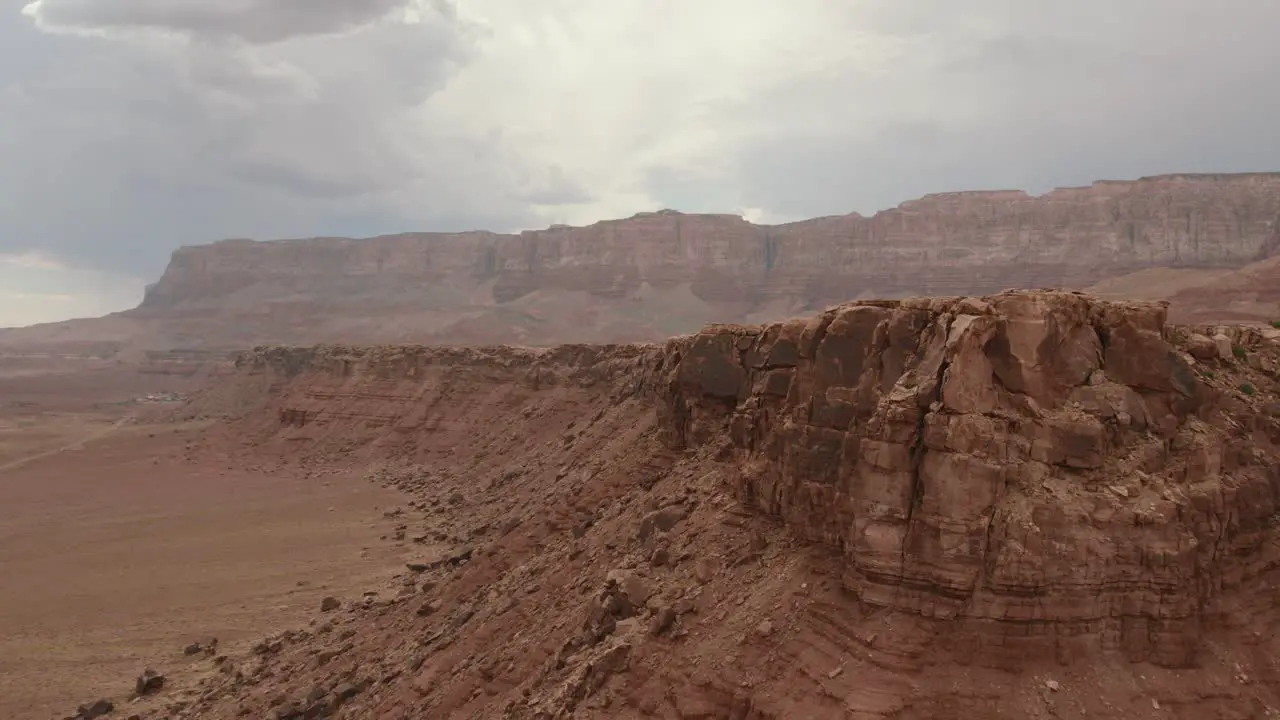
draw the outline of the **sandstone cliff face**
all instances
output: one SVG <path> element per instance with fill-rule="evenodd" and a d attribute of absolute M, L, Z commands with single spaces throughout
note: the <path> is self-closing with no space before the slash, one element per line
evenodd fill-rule
<path fill-rule="evenodd" d="M 728 427 L 725 457 L 736 466 L 736 493 L 745 504 L 783 519 L 797 536 L 839 549 L 844 558 L 843 584 L 866 604 L 946 621 L 975 659 L 998 663 L 1045 655 L 1067 661 L 1096 651 L 1117 650 L 1129 658 L 1170 666 L 1194 665 L 1210 628 L 1220 626 L 1280 563 L 1275 543 L 1280 500 L 1280 422 L 1252 406 L 1257 388 L 1275 384 L 1273 361 L 1254 355 L 1251 383 L 1215 388 L 1208 384 L 1215 372 L 1171 344 L 1193 336 L 1164 328 L 1164 305 L 1104 303 L 1066 293 L 1010 293 L 991 297 L 858 303 L 829 310 L 816 318 L 758 327 L 720 327 L 668 344 L 665 419 L 668 443 L 681 448 L 720 440 Z M 1249 355 L 1268 343 L 1259 331 L 1238 331 L 1222 353 L 1198 334 L 1197 352 L 1213 365 L 1244 366 Z"/>
<path fill-rule="evenodd" d="M 927 196 L 868 218 L 855 214 L 773 226 L 756 226 L 729 215 L 691 215 L 665 211 L 578 228 L 564 226 L 512 235 L 477 232 L 454 234 L 415 233 L 360 240 L 329 238 L 267 242 L 237 240 L 178 250 L 162 278 L 149 290 L 137 317 L 213 310 L 234 316 L 262 341 L 307 342 L 336 340 L 363 330 L 349 323 L 336 326 L 333 317 L 367 315 L 364 331 L 380 322 L 372 307 L 435 311 L 353 341 L 512 342 L 514 326 L 529 322 L 527 343 L 658 339 L 697 328 L 706 320 L 774 319 L 861 297 L 900 297 L 913 294 L 981 294 L 1016 287 L 1084 287 L 1104 278 L 1155 266 L 1237 268 L 1280 250 L 1280 174 L 1165 176 L 1057 190 L 1035 198 L 1021 192 L 962 192 Z M 550 316 L 560 311 L 537 304 L 555 292 L 600 305 L 602 317 L 579 317 L 560 326 Z M 676 293 L 688 314 L 654 303 L 654 297 Z M 644 315 L 674 315 L 674 326 L 655 326 Z M 494 307 L 520 310 L 509 316 L 495 314 Z M 477 313 L 490 321 L 475 325 Z"/>

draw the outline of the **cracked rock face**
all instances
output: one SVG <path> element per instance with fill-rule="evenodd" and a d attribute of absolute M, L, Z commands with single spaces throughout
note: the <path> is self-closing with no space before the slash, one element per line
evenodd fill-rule
<path fill-rule="evenodd" d="M 812 318 L 758 327 L 716 326 L 666 345 L 661 411 L 667 444 L 684 448 L 718 440 L 727 426 L 736 493 L 745 504 L 783 519 L 796 535 L 842 551 L 845 587 L 867 604 L 951 622 L 979 662 L 1010 665 L 1031 652 L 1067 661 L 1101 647 L 1165 666 L 1190 666 L 1234 591 L 1277 565 L 1274 523 L 1280 492 L 1280 458 L 1262 414 L 1226 401 L 1197 375 L 1193 359 L 1171 343 L 1163 304 L 1103 302 L 1068 292 L 1012 292 L 985 298 L 940 298 L 846 304 Z"/>

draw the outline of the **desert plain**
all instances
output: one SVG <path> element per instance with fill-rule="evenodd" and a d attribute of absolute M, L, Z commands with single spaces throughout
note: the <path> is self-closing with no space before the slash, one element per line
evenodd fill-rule
<path fill-rule="evenodd" d="M 382 580 L 400 553 L 379 540 L 378 508 L 395 502 L 395 495 L 352 473 L 337 472 L 317 480 L 286 467 L 246 466 L 233 448 L 206 448 L 201 440 L 210 421 L 158 422 L 152 418 L 174 404 L 182 379 L 156 382 L 116 368 L 68 367 L 44 373 L 29 370 L 0 378 L 0 548 L 0 718 L 59 718 L 87 699 L 126 692 L 142 666 L 185 661 L 184 646 L 214 638 L 224 650 L 245 649 L 253 641 L 315 608 L 326 595 L 359 593 Z"/>

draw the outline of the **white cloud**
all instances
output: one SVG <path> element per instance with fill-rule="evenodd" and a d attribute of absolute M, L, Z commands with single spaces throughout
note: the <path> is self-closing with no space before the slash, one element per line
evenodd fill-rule
<path fill-rule="evenodd" d="M 766 0 L 710 0 L 694 3 L 640 1 L 520 3 L 512 0 L 471 0 L 464 8 L 487 18 L 492 31 L 477 59 L 425 108 L 429 122 L 457 127 L 481 121 L 530 167 L 560 166 L 567 176 L 592 189 L 593 199 L 569 209 L 547 210 L 561 221 L 585 222 L 659 207 L 649 183 L 655 170 L 677 174 L 686 182 L 714 185 L 729 180 L 735 155 L 769 123 L 771 117 L 737 112 L 763 93 L 834 72 L 849 74 L 883 72 L 909 49 L 911 42 L 888 35 L 831 24 L 833 3 L 811 0 L 784 4 Z"/>
<path fill-rule="evenodd" d="M 24 269 L 39 270 L 66 271 L 67 267 L 56 260 L 49 257 L 38 251 L 27 251 L 22 253 L 8 254 L 0 254 L 0 267 L 5 267 L 12 271 L 19 271 Z"/>
<path fill-rule="evenodd" d="M 141 299 L 145 283 L 138 278 L 73 268 L 35 253 L 26 253 L 19 255 L 0 255 L 0 328 L 51 322 L 78 317 L 93 317 L 134 305 Z"/>
<path fill-rule="evenodd" d="M 766 221 L 886 207 L 927 192 L 967 188 L 1050 186 L 1171 171 L 1275 169 L 1280 163 L 1273 130 L 1280 117 L 1280 96 L 1267 92 L 1280 49 L 1270 36 L 1280 23 L 1280 5 L 1249 0 L 1086 0 L 1070 3 L 825 0 L 460 0 L 48 0 L 0 2 L 0 73 L 0 158 L 0 254 L 40 250 L 63 263 L 128 275 L 153 275 L 173 246 L 230 237 L 276 237 L 478 227 L 509 230 L 558 222 L 582 223 L 667 207 L 691 211 L 737 212 Z"/>

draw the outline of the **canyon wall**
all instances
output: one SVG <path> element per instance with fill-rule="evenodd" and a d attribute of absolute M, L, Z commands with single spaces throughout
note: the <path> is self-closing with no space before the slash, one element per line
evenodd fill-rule
<path fill-rule="evenodd" d="M 663 211 L 581 227 L 557 227 L 511 235 L 477 232 L 452 234 L 416 233 L 357 240 L 330 238 L 260 242 L 236 240 L 178 250 L 163 277 L 149 290 L 143 307 L 161 307 L 212 300 L 267 282 L 279 292 L 317 293 L 338 300 L 346 293 L 379 292 L 388 297 L 420 285 L 452 288 L 488 282 L 493 301 L 509 302 L 545 286 L 609 297 L 627 296 L 645 284 L 660 287 L 686 283 L 704 300 L 754 303 L 785 296 L 818 306 L 857 295 L 948 294 L 996 291 L 1011 287 L 1083 286 L 1102 277 L 1153 266 L 1238 267 L 1280 249 L 1280 173 L 1231 176 L 1169 176 L 1057 190 L 1036 198 L 1019 191 L 933 194 L 867 218 L 856 214 L 762 227 L 731 215 L 702 215 Z"/>
<path fill-rule="evenodd" d="M 1102 279 L 1152 267 L 1237 268 L 1275 253 L 1280 244 L 1280 174 L 1164 176 L 1056 190 L 1036 198 L 1019 191 L 950 193 L 926 196 L 867 218 L 856 214 L 762 227 L 730 215 L 702 215 L 663 211 L 581 227 L 560 226 L 508 236 L 487 232 L 402 234 L 359 240 L 327 238 L 265 242 L 234 240 L 179 250 L 132 318 L 182 317 L 191 328 L 226 336 L 226 342 L 331 342 L 555 343 L 658 340 L 712 321 L 761 321 L 793 316 L 856 298 L 941 294 L 982 294 L 1014 287 L 1084 287 Z M 201 341 L 190 331 L 182 342 Z"/>
<path fill-rule="evenodd" d="M 843 553 L 843 584 L 866 604 L 947 621 L 973 657 L 1016 663 L 1018 658 L 1052 656 L 1065 660 L 1108 649 L 1168 667 L 1194 665 L 1210 627 L 1246 620 L 1231 613 L 1254 601 L 1239 594 L 1262 593 L 1280 560 L 1276 545 L 1280 490 L 1280 405 L 1263 405 L 1256 395 L 1276 387 L 1275 343 L 1258 330 L 1239 330 L 1212 343 L 1204 333 L 1166 328 L 1164 304 L 1111 304 L 1068 293 L 1011 293 L 985 298 L 869 302 L 840 306 L 811 319 L 754 327 L 724 326 L 669 343 L 663 426 L 673 448 L 725 442 L 724 459 L 735 465 L 734 486 L 744 504 L 782 519 L 796 535 Z M 1192 346 L 1200 361 L 1173 343 Z"/>
<path fill-rule="evenodd" d="M 1280 309 L 1262 279 L 1235 273 L 1275 257 L 1280 249 L 1280 172 L 1225 175 L 1186 174 L 1104 182 L 1032 196 L 1020 191 L 962 192 L 929 195 L 867 218 L 856 213 L 773 226 L 754 225 L 736 216 L 661 211 L 579 227 L 560 226 L 519 233 L 410 233 L 362 239 L 229 240 L 178 250 L 138 308 L 104 317 L 0 330 L 0 356 L 90 354 L 131 361 L 177 349 L 217 354 L 262 344 L 307 345 L 320 343 L 476 345 L 659 342 L 715 322 L 759 323 L 806 315 L 848 300 L 946 294 L 975 295 L 1015 288 L 1085 289 L 1105 280 L 1108 297 L 1169 298 L 1180 288 L 1214 281 L 1213 289 L 1174 302 L 1171 311 L 1177 319 L 1271 321 Z"/>

